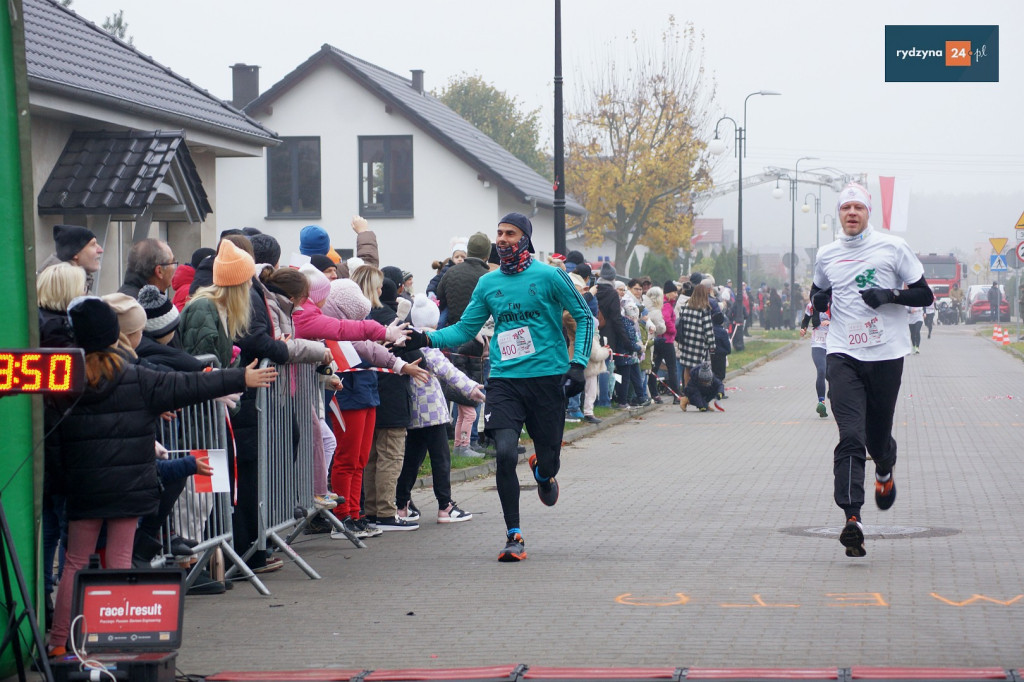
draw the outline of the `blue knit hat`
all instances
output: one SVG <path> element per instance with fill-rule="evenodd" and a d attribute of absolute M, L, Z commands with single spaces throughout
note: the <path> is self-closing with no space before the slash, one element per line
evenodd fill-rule
<path fill-rule="evenodd" d="M 322 228 L 316 225 L 308 225 L 300 230 L 300 254 L 310 256 L 316 254 L 321 254 L 326 255 L 331 248 L 330 239 L 326 231 Z"/>
<path fill-rule="evenodd" d="M 504 216 L 499 220 L 499 224 L 509 224 L 515 226 L 527 236 L 528 240 L 528 251 L 532 253 L 535 252 L 534 246 L 532 240 L 533 228 L 532 223 L 528 217 L 521 213 L 515 212 L 510 212 Z"/>

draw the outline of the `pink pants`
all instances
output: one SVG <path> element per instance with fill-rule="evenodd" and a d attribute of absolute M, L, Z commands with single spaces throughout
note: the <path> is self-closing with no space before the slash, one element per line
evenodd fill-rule
<path fill-rule="evenodd" d="M 458 447 L 469 446 L 471 439 L 472 425 L 477 416 L 475 407 L 457 404 L 458 414 L 455 429 L 454 447 Z"/>
<path fill-rule="evenodd" d="M 65 566 L 56 601 L 53 627 L 49 636 L 49 646 L 66 646 L 70 628 L 70 615 L 75 575 L 79 569 L 87 567 L 90 555 L 96 553 L 96 545 L 102 527 L 105 521 L 107 525 L 105 560 L 105 568 L 120 569 L 131 568 L 133 546 L 138 517 L 125 518 L 73 520 L 69 522 L 69 535 Z"/>

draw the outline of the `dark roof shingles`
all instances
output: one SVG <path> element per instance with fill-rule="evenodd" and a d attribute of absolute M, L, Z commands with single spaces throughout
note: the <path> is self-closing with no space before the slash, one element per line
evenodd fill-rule
<path fill-rule="evenodd" d="M 163 111 L 179 119 L 195 121 L 197 125 L 220 130 L 222 134 L 249 139 L 273 140 L 276 135 L 255 120 L 109 34 L 90 22 L 49 0 L 23 0 L 27 68 L 30 84 L 46 83 L 55 88 L 77 90 L 107 99 L 111 107 L 129 110 L 146 109 L 157 119 Z"/>

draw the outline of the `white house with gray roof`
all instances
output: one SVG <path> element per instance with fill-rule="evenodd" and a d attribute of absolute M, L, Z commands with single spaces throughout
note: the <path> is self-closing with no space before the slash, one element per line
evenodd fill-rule
<path fill-rule="evenodd" d="M 254 227 L 276 237 L 282 246 L 282 262 L 298 251 L 299 231 L 308 223 L 325 227 L 339 253 L 353 249 L 355 239 L 349 226 L 352 215 L 365 216 L 378 237 L 383 265 L 396 265 L 415 274 L 417 290 L 422 291 L 432 274 L 430 262 L 451 255 L 450 239 L 482 231 L 493 237 L 499 217 L 514 210 L 532 217 L 535 246 L 542 255 L 553 250 L 553 190 L 551 183 L 424 90 L 422 71 L 412 71 L 412 78 L 404 78 L 325 44 L 318 52 L 258 97 L 257 67 L 235 64 L 235 104 L 258 122 L 277 131 L 282 141 L 262 159 L 220 159 L 217 198 L 220 227 Z M 582 216 L 585 208 L 567 199 L 567 214 Z"/>
<path fill-rule="evenodd" d="M 32 135 L 33 185 L 37 199 L 35 229 L 37 266 L 53 251 L 52 226 L 59 223 L 78 224 L 91 228 L 105 248 L 99 287 L 101 294 L 117 289 L 131 243 L 150 236 L 168 240 L 179 261 L 186 261 L 196 247 L 215 243 L 219 229 L 215 218 L 218 157 L 262 157 L 264 147 L 278 143 L 273 131 L 53 0 L 23 0 L 26 60 Z"/>

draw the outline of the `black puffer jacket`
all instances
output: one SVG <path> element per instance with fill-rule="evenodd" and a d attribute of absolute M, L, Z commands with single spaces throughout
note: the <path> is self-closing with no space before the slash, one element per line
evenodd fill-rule
<path fill-rule="evenodd" d="M 622 318 L 620 304 L 621 299 L 613 285 L 599 281 L 597 285 L 596 297 L 603 324 L 600 325 L 600 334 L 606 338 L 608 344 L 615 353 L 630 354 L 634 351 Z"/>
<path fill-rule="evenodd" d="M 436 291 L 441 309 L 448 309 L 447 326 L 454 325 L 459 321 L 469 302 L 479 279 L 490 271 L 486 263 L 478 258 L 466 258 L 463 262 L 452 266 L 441 278 Z"/>
<path fill-rule="evenodd" d="M 376 409 L 375 428 L 390 428 L 405 427 L 410 423 L 413 405 L 413 396 L 410 376 L 380 373 L 377 376 L 377 386 L 380 402 Z M 396 319 L 396 313 L 386 301 L 384 306 L 371 309 L 369 318 L 386 326 Z M 405 351 L 401 348 L 393 347 L 391 352 L 406 362 L 413 362 L 423 357 L 419 350 Z"/>
<path fill-rule="evenodd" d="M 158 416 L 162 413 L 245 389 L 245 370 L 240 368 L 214 372 L 157 372 L 129 364 L 113 380 L 87 390 L 58 428 L 61 464 L 60 470 L 65 486 L 68 519 L 119 518 L 148 515 L 157 512 L 159 494 L 154 448 Z"/>

